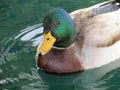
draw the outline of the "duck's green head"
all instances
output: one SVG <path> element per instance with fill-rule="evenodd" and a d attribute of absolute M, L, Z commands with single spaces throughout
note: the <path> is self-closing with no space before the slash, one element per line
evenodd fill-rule
<path fill-rule="evenodd" d="M 52 47 L 52 46 L 61 47 L 59 48 L 64 48 L 68 47 L 75 41 L 76 37 L 75 27 L 74 23 L 72 19 L 67 12 L 63 9 L 57 8 L 58 9 L 53 9 L 47 12 L 45 16 L 43 21 L 44 33 L 44 40 L 41 46 L 39 47 L 38 48 L 38 53 L 42 55 L 46 54 Z"/>

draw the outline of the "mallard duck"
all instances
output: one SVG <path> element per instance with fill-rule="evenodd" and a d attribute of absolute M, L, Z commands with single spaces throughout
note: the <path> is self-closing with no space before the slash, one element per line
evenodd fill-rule
<path fill-rule="evenodd" d="M 37 66 L 44 70 L 44 71 L 56 73 L 71 73 L 99 67 L 107 64 L 120 58 L 120 9 L 119 2 L 115 1 L 107 1 L 94 6 L 83 9 L 77 10 L 69 14 L 63 9 L 59 8 L 56 8 L 51 10 L 46 13 L 44 19 L 43 18 L 44 36 L 43 34 L 44 39 L 40 44 L 38 47 L 37 52 Z"/>

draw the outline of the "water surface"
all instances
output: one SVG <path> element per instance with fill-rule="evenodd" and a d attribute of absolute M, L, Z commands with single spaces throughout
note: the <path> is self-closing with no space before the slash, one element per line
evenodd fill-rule
<path fill-rule="evenodd" d="M 45 12 L 50 9 L 58 7 L 63 8 L 69 12 L 71 12 L 77 9 L 83 8 L 102 2 L 106 0 L 76 0 L 78 1 L 70 0 L 51 0 L 53 1 L 47 0 L 1 0 L 0 3 L 0 90 L 120 90 L 120 61 L 118 60 L 114 62 L 99 68 L 85 71 L 86 72 L 64 75 L 60 75 L 47 73 L 40 70 L 37 70 L 36 65 L 36 61 L 35 57 L 37 46 L 42 39 L 43 37 L 41 36 L 43 29 L 42 24 L 42 20 Z"/>

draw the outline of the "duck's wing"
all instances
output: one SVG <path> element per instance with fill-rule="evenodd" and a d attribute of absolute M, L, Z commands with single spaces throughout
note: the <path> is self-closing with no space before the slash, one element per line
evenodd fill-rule
<path fill-rule="evenodd" d="M 120 58 L 120 7 L 118 2 L 117 4 L 114 0 L 112 3 L 112 1 L 110 2 L 108 4 L 108 2 L 93 6 L 89 8 L 78 10 L 70 14 L 72 17 L 74 21 L 76 26 L 77 32 L 76 49 L 77 47 L 78 52 L 80 52 L 80 56 L 82 56 L 82 59 L 80 60 L 84 60 L 85 69 L 93 68 L 94 67 L 98 67 L 106 64 L 119 58 Z"/>
<path fill-rule="evenodd" d="M 95 5 L 94 6 L 83 9 L 77 10 L 70 13 L 70 15 L 73 19 L 76 25 L 77 29 L 78 29 L 82 26 L 85 21 L 86 23 L 86 20 L 88 20 L 94 17 L 94 16 L 106 13 L 118 10 L 120 7 L 120 3 L 115 0 L 112 0 L 108 1 Z"/>
<path fill-rule="evenodd" d="M 89 32 L 91 36 L 92 39 L 92 36 L 94 40 L 94 34 L 95 34 L 96 37 L 98 32 L 99 35 L 101 31 L 102 32 L 112 34 L 111 36 L 112 38 L 109 38 L 111 42 L 111 39 L 112 39 L 112 42 L 111 43 L 107 43 L 106 45 L 110 45 L 120 39 L 119 36 L 120 38 L 120 36 L 116 34 L 119 33 L 120 33 L 119 31 L 120 27 L 120 9 L 119 11 L 120 6 L 118 2 L 114 1 L 108 1 L 110 2 L 105 2 L 101 4 L 96 5 L 89 8 L 78 10 L 71 13 L 70 14 L 72 17 L 75 23 L 76 27 L 77 34 L 77 38 L 78 42 L 84 41 L 82 40 L 88 37 L 84 35 L 87 35 Z M 113 34 L 113 30 L 115 31 L 114 34 L 115 33 L 114 37 L 112 36 Z M 92 32 L 96 32 L 96 33 L 91 34 Z M 103 42 L 102 44 L 100 44 L 102 47 Z M 103 41 L 104 43 L 104 38 Z"/>
<path fill-rule="evenodd" d="M 70 14 L 72 18 L 73 18 L 79 15 L 84 14 L 87 16 L 87 15 L 92 16 L 93 16 L 105 13 L 114 11 L 118 9 L 119 9 L 120 5 L 120 0 L 109 0 L 111 1 L 107 1 L 96 5 L 83 9 L 81 9 L 71 12 Z"/>

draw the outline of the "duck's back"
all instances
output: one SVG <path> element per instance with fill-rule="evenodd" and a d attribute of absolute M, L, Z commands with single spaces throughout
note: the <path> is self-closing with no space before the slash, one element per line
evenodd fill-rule
<path fill-rule="evenodd" d="M 117 32 L 114 33 L 118 33 L 120 28 L 120 14 L 119 16 L 120 10 L 120 6 L 118 2 L 112 1 L 114 2 L 105 2 L 101 4 L 96 5 L 88 8 L 77 10 L 71 13 L 70 14 L 74 21 L 76 26 L 77 38 L 78 42 L 79 42 L 81 47 L 82 47 L 81 45 L 85 39 L 86 38 L 90 36 L 90 38 L 88 40 L 91 38 L 92 38 L 92 41 L 89 42 L 92 43 L 94 42 L 94 38 L 96 38 L 93 36 L 98 36 L 102 34 L 103 33 L 106 35 L 105 33 L 108 33 L 109 34 L 113 32 L 113 30 Z M 107 44 L 105 45 L 109 45 L 113 43 L 117 40 L 118 35 L 115 34 L 114 36 L 116 37 L 112 37 L 112 42 L 105 43 Z M 99 42 L 101 46 L 104 46 L 104 40 L 101 42 Z M 111 41 L 111 37 L 110 40 L 108 41 Z M 106 38 L 107 40 L 109 39 L 107 38 Z M 97 44 L 99 47 L 98 43 Z M 90 32 L 90 35 L 89 34 Z"/>
<path fill-rule="evenodd" d="M 120 54 L 119 56 L 120 50 L 120 14 L 120 7 L 118 2 L 117 4 L 114 0 L 113 2 L 108 2 L 93 6 L 89 8 L 79 10 L 75 11 L 70 14 L 72 17 L 74 21 L 76 26 L 77 36 L 77 41 L 81 48 L 80 47 L 81 54 L 80 52 L 80 56 L 82 56 L 82 60 L 84 60 L 85 68 L 89 68 L 98 67 L 106 64 L 119 58 L 120 58 Z M 116 52 L 116 54 L 113 53 Z"/>
<path fill-rule="evenodd" d="M 116 1 L 118 0 L 113 1 L 115 0 L 111 1 L 109 1 L 99 4 L 93 6 L 88 8 L 77 10 L 73 12 L 70 13 L 70 15 L 73 19 L 76 25 L 77 30 L 81 27 L 83 27 L 86 22 L 94 17 L 99 15 L 104 14 L 111 12 L 117 11 L 120 7 L 120 3 L 118 2 Z"/>

